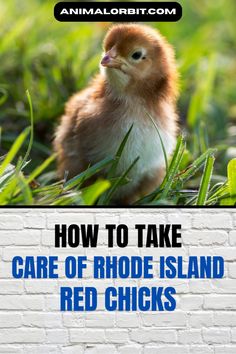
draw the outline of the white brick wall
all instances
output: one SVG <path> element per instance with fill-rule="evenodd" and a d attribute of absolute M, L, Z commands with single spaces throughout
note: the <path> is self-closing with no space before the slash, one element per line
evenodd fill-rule
<path fill-rule="evenodd" d="M 111 354 L 116 353 L 129 354 L 236 354 L 236 210 L 230 209 L 110 209 L 0 209 L 0 353 L 12 353 Z M 11 275 L 11 260 L 16 255 L 58 255 L 60 263 L 70 255 L 86 255 L 90 261 L 97 255 L 152 255 L 156 261 L 160 255 L 182 255 L 186 261 L 189 255 L 219 255 L 225 258 L 225 279 L 187 280 L 180 279 L 158 280 L 154 284 L 176 287 L 177 309 L 173 312 L 108 312 L 103 309 L 103 293 L 105 288 L 113 284 L 131 286 L 152 286 L 153 279 L 133 280 L 135 279 L 98 280 L 94 281 L 91 277 L 92 272 L 87 271 L 85 279 L 73 280 L 63 278 L 52 280 L 13 279 Z M 134 228 L 135 223 L 182 223 L 182 233 L 183 247 L 175 249 L 137 249 L 136 244 L 136 232 Z M 98 249 L 70 249 L 54 249 L 54 223 L 100 223 L 99 244 Z M 83 313 L 59 312 L 59 290 L 60 286 L 97 286 L 98 294 L 98 311 Z M 107 249 L 105 223 L 124 223 L 130 226 L 129 247 L 122 249 L 117 248 Z M 62 262 L 58 268 L 62 270 Z"/>

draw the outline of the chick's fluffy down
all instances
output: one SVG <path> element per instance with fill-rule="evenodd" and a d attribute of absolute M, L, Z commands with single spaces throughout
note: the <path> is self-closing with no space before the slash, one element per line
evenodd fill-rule
<path fill-rule="evenodd" d="M 157 126 L 168 155 L 173 151 L 177 130 L 176 100 L 177 96 L 177 75 L 173 49 L 158 32 L 146 26 L 128 24 L 113 26 L 108 32 L 104 41 L 104 51 L 101 68 L 101 73 L 94 78 L 89 87 L 73 96 L 66 105 L 65 112 L 57 129 L 54 144 L 54 148 L 58 155 L 58 175 L 63 178 L 66 170 L 70 177 L 74 176 L 94 164 L 109 156 L 114 156 L 122 140 L 132 125 L 134 125 L 117 169 L 118 176 L 125 172 L 137 157 L 140 157 L 129 174 L 130 182 L 121 188 L 115 198 L 118 203 L 131 203 L 141 196 L 155 189 L 161 182 L 164 172 L 164 157 L 159 136 L 156 130 Z"/>

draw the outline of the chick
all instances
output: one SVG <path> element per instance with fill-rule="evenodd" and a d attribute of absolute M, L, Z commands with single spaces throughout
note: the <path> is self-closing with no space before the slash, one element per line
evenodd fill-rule
<path fill-rule="evenodd" d="M 162 181 L 164 174 L 164 156 L 159 135 L 153 122 L 154 121 L 162 138 L 167 155 L 171 154 L 175 146 L 178 127 L 178 117 L 176 113 L 177 83 L 178 76 L 172 47 L 159 32 L 145 25 L 131 24 L 119 24 L 111 27 L 104 39 L 104 51 L 100 66 L 100 72 L 86 89 L 72 96 L 66 105 L 65 112 L 57 129 L 54 144 L 54 148 L 58 155 L 58 172 L 61 179 L 67 170 L 70 177 L 74 176 L 94 164 L 109 156 L 114 156 L 123 138 L 133 124 L 132 130 L 117 168 L 117 176 L 121 176 L 138 156 L 140 158 L 129 174 L 130 182 L 120 188 L 118 194 L 114 198 L 117 204 L 131 204 L 138 198 L 154 190 Z"/>

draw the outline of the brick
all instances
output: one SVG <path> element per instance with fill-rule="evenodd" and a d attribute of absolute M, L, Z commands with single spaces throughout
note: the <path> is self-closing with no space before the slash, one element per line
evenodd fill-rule
<path fill-rule="evenodd" d="M 137 329 L 131 330 L 130 335 L 131 340 L 141 344 L 145 343 L 156 342 L 160 344 L 161 343 L 176 343 L 177 341 L 177 336 L 176 331 L 172 330 L 149 329 L 148 329 L 140 328 L 141 329 Z"/>
<path fill-rule="evenodd" d="M 212 282 L 212 292 L 215 293 L 223 293 L 232 294 L 236 294 L 236 281 L 233 279 L 213 279 Z"/>
<path fill-rule="evenodd" d="M 37 229 L 41 229 L 45 228 L 46 224 L 46 215 L 41 213 L 36 213 L 38 214 L 32 213 L 30 213 L 24 216 L 24 227 L 26 228 Z"/>
<path fill-rule="evenodd" d="M 47 353 L 52 354 L 56 354 L 60 353 L 60 350 L 58 346 L 56 345 L 47 345 L 41 344 L 31 345 L 28 344 L 24 346 L 24 354 L 43 354 Z"/>
<path fill-rule="evenodd" d="M 227 327 L 236 326 L 236 312 L 224 311 L 221 312 L 217 311 L 218 312 L 214 312 L 214 326 L 218 326 L 222 327 L 227 326 Z"/>
<path fill-rule="evenodd" d="M 230 342 L 230 330 L 228 329 L 219 329 L 211 328 L 209 329 L 203 328 L 202 332 L 203 340 L 208 344 L 226 344 Z"/>
<path fill-rule="evenodd" d="M 23 348 L 22 348 L 18 345 L 0 345 L 0 353 L 7 354 L 13 353 L 16 354 L 23 354 L 25 353 Z"/>
<path fill-rule="evenodd" d="M 89 328 L 90 327 L 105 328 L 109 328 L 114 327 L 115 323 L 115 313 L 110 313 L 102 312 L 104 313 L 99 313 L 95 312 L 97 313 L 88 313 L 88 314 L 85 320 L 85 326 Z"/>
<path fill-rule="evenodd" d="M 14 243 L 14 237 L 15 239 L 17 235 L 23 231 L 18 230 L 16 233 L 16 231 L 0 230 L 0 234 L 1 246 L 6 246 L 15 244 Z"/>
<path fill-rule="evenodd" d="M 55 243 L 55 231 L 53 230 L 42 230 L 41 233 L 42 245 L 46 246 L 50 246 L 54 247 Z"/>
<path fill-rule="evenodd" d="M 214 348 L 206 345 L 191 345 L 190 348 L 190 353 L 193 354 L 213 354 L 214 352 Z"/>
<path fill-rule="evenodd" d="M 62 314 L 63 318 L 63 324 L 65 327 L 69 327 L 71 328 L 76 327 L 74 328 L 83 327 L 85 326 L 85 316 L 87 316 L 83 313 L 70 312 L 66 312 Z"/>
<path fill-rule="evenodd" d="M 164 345 L 166 346 L 155 346 L 151 345 L 153 346 L 146 346 L 143 353 L 146 354 L 155 354 L 159 353 L 164 354 L 188 354 L 190 353 L 188 347 L 184 346 L 179 346 L 181 345 L 175 346 L 177 345 L 170 346 Z"/>
<path fill-rule="evenodd" d="M 103 344 L 97 344 L 97 345 L 93 347 L 94 346 L 88 345 L 85 349 L 84 354 L 114 354 L 119 353 L 116 351 L 116 347 L 113 345 L 106 344 L 102 345 Z"/>
<path fill-rule="evenodd" d="M 42 310 L 44 306 L 44 300 L 42 296 L 38 295 L 11 295 L 5 296 L 7 295 L 1 295 L 0 298 L 0 310 L 28 310 L 26 309 L 35 310 Z"/>
<path fill-rule="evenodd" d="M 83 346 L 79 345 L 70 345 L 72 346 L 62 347 L 61 348 L 61 353 L 64 354 L 84 354 L 84 351 Z"/>
<path fill-rule="evenodd" d="M 217 354 L 235 354 L 236 352 L 236 345 L 229 345 L 225 346 L 221 345 L 223 346 L 216 346 L 214 347 L 215 351 L 214 353 Z"/>
<path fill-rule="evenodd" d="M 25 229 L 21 231 L 17 231 L 17 232 L 13 234 L 12 239 L 13 237 L 13 244 L 17 246 L 38 246 L 40 242 L 41 231 L 39 230 L 35 230 L 31 229 L 29 230 Z"/>
<path fill-rule="evenodd" d="M 45 312 L 47 313 L 39 312 L 24 312 L 23 315 L 23 325 L 26 326 L 32 327 L 47 328 L 58 328 L 62 327 L 62 314 L 60 313 L 55 313 Z"/>
<path fill-rule="evenodd" d="M 203 297 L 199 295 L 193 295 L 189 294 L 191 295 L 182 295 L 181 297 L 180 304 L 180 308 L 184 311 L 194 310 L 198 310 L 202 308 L 203 302 Z"/>
<path fill-rule="evenodd" d="M 213 314 L 212 312 L 204 311 L 198 311 L 196 312 L 191 312 L 188 316 L 189 320 L 189 324 L 191 328 L 199 328 L 213 326 Z"/>
<path fill-rule="evenodd" d="M 7 312 L 0 312 L 0 328 L 11 328 L 20 327 L 22 324 L 22 318 L 21 314 L 17 313 Z"/>
<path fill-rule="evenodd" d="M 215 213 L 213 214 L 209 213 L 206 213 L 202 214 L 197 214 L 193 216 L 193 227 L 196 228 L 200 229 L 204 228 L 215 229 L 227 229 L 232 228 L 232 219 L 230 214 L 228 213 Z"/>
<path fill-rule="evenodd" d="M 235 295 L 206 295 L 204 299 L 204 303 L 203 307 L 204 309 L 221 310 L 227 310 L 236 309 L 236 302 Z"/>
<path fill-rule="evenodd" d="M 84 214 L 79 213 L 63 213 L 63 215 L 60 213 L 56 213 L 48 214 L 47 217 L 47 225 L 48 229 L 55 229 L 55 224 L 67 224 L 68 226 L 71 224 L 94 224 L 94 218 L 93 214 L 88 214 L 82 213 Z"/>
<path fill-rule="evenodd" d="M 45 309 L 48 311 L 58 311 L 60 307 L 60 296 L 58 295 L 44 295 L 45 305 Z"/>
<path fill-rule="evenodd" d="M 69 330 L 70 336 L 70 342 L 73 343 L 103 343 L 105 340 L 105 334 L 104 330 L 96 329 L 71 329 Z"/>
<path fill-rule="evenodd" d="M 1 215 L 0 222 L 0 230 L 4 230 L 2 229 L 9 230 L 16 230 L 23 229 L 23 219 L 21 216 L 15 215 Z"/>
<path fill-rule="evenodd" d="M 110 345 L 106 344 L 106 345 L 97 344 L 96 346 L 87 345 L 84 352 L 82 353 L 87 354 L 118 354 L 118 353 L 115 346 L 114 345 Z M 119 352 L 120 354 L 120 351 Z"/>
<path fill-rule="evenodd" d="M 208 246 L 217 245 L 221 245 L 225 244 L 228 238 L 228 235 L 226 231 L 212 230 L 191 230 L 187 232 L 183 232 L 182 235 L 183 243 L 186 245 L 210 245 Z"/>
<path fill-rule="evenodd" d="M 9 279 L 9 277 L 12 281 L 12 270 L 11 272 L 12 264 L 9 262 L 2 262 L 0 268 L 0 278 L 3 279 Z"/>
<path fill-rule="evenodd" d="M 204 256 L 208 256 L 215 255 L 214 253 L 214 249 L 206 246 L 207 247 L 204 247 L 199 245 L 196 247 L 197 246 L 192 246 L 188 248 L 189 252 L 189 256 L 199 256 L 197 257 Z M 221 254 L 219 253 L 218 252 L 218 247 L 217 249 L 217 255 Z"/>
<path fill-rule="evenodd" d="M 229 267 L 228 271 L 229 275 L 230 278 L 234 278 L 235 280 L 236 276 L 236 263 L 231 263 L 230 262 Z"/>
<path fill-rule="evenodd" d="M 129 328 L 133 328 L 138 327 L 140 322 L 139 318 L 139 314 L 137 313 L 125 313 L 117 312 L 116 317 L 116 323 L 118 327 Z"/>
<path fill-rule="evenodd" d="M 186 326 L 187 318 L 187 314 L 181 311 L 176 311 L 174 312 L 168 313 L 148 314 L 141 314 L 141 317 L 145 326 L 170 327 L 180 328 Z"/>
<path fill-rule="evenodd" d="M 45 332 L 43 329 L 31 329 L 15 328 L 13 332 L 11 329 L 1 329 L 0 332 L 0 343 L 41 343 L 45 342 L 46 337 Z"/>
<path fill-rule="evenodd" d="M 134 346 L 136 345 L 128 345 L 124 346 L 120 346 L 119 349 L 119 354 L 128 354 L 132 353 L 133 354 L 142 354 L 142 346 L 138 345 Z"/>
<path fill-rule="evenodd" d="M 202 341 L 201 330 L 197 330 L 191 329 L 193 330 L 182 330 L 178 331 L 178 342 L 181 344 L 200 344 L 204 341 Z"/>
<path fill-rule="evenodd" d="M 232 342 L 235 343 L 236 343 L 236 328 L 232 328 L 231 333 Z"/>
<path fill-rule="evenodd" d="M 230 231 L 229 234 L 229 242 L 231 246 L 236 246 L 236 230 L 232 230 L 234 231 Z"/>
<path fill-rule="evenodd" d="M 212 285 L 211 281 L 208 279 L 190 279 L 189 282 L 190 292 L 193 293 L 205 294 L 206 293 L 211 293 L 213 292 Z"/>
<path fill-rule="evenodd" d="M 128 330 L 114 329 L 110 330 L 106 330 L 105 335 L 106 333 L 106 340 L 111 343 L 127 343 L 128 339 L 129 341 Z"/>
<path fill-rule="evenodd" d="M 41 279 L 34 279 L 30 280 L 25 280 L 25 288 L 27 293 L 34 294 L 39 294 L 56 293 L 58 288 L 55 278 L 54 280 L 50 280 L 46 279 L 47 280 Z"/>
<path fill-rule="evenodd" d="M 216 254 L 221 255 L 219 256 L 223 257 L 225 262 L 230 261 L 236 261 L 236 247 L 219 247 L 217 248 L 213 248 L 213 252 Z"/>
<path fill-rule="evenodd" d="M 69 337 L 68 336 L 68 331 L 64 329 L 47 329 L 46 332 L 46 337 L 47 335 L 46 342 L 52 344 L 52 343 L 59 344 L 67 344 L 68 342 Z"/>
<path fill-rule="evenodd" d="M 23 293 L 24 290 L 23 285 L 23 281 L 15 280 L 16 279 L 13 279 L 9 280 L 0 280 L 0 294 L 19 294 Z"/>

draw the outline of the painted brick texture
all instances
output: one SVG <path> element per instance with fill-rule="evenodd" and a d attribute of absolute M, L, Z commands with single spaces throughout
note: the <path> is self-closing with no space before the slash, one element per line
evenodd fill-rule
<path fill-rule="evenodd" d="M 0 209 L 0 353 L 10 353 L 109 354 L 232 354 L 236 354 L 236 210 L 232 209 L 80 209 L 26 209 Z M 13 279 L 11 275 L 11 259 L 17 255 L 23 256 L 32 255 L 57 255 L 59 259 L 59 274 L 66 256 L 87 255 L 89 263 L 97 255 L 130 255 L 153 256 L 155 262 L 159 256 L 182 256 L 185 262 L 189 256 L 219 255 L 225 258 L 225 275 L 223 279 L 190 280 L 178 279 L 137 279 L 93 280 L 91 271 L 87 270 L 85 279 L 67 279 L 61 275 L 59 279 L 40 280 L 24 279 Z M 177 306 L 175 312 L 108 312 L 103 309 L 103 294 L 106 288 L 111 285 L 120 286 L 174 286 L 177 292 L 176 296 Z M 137 248 L 136 231 L 133 226 L 137 223 L 149 223 L 153 224 L 170 223 L 182 224 L 182 248 L 171 249 Z M 88 223 L 98 223 L 100 227 L 97 249 L 77 247 L 79 248 L 54 249 L 54 227 L 55 223 L 77 224 Z M 98 293 L 98 310 L 94 312 L 59 312 L 59 290 L 60 286 L 96 286 Z M 129 246 L 125 248 L 107 248 L 107 233 L 104 226 L 112 223 L 123 223 L 129 225 Z"/>

